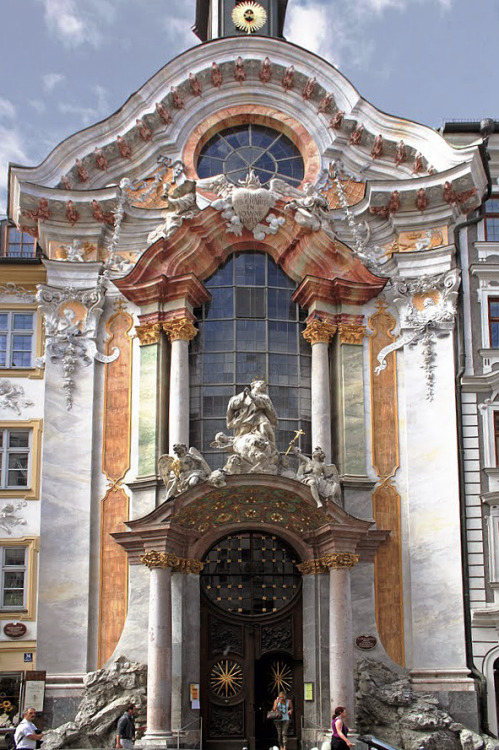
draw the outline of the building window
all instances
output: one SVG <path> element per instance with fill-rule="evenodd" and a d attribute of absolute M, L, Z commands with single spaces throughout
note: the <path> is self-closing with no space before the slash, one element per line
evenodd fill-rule
<path fill-rule="evenodd" d="M 9 428 L 0 429 L 0 489 L 13 489 L 28 488 L 29 484 L 30 442 L 31 432 L 28 430 Z"/>
<path fill-rule="evenodd" d="M 489 319 L 490 348 L 499 348 L 499 298 L 495 297 L 490 297 L 488 301 Z"/>
<path fill-rule="evenodd" d="M 264 378 L 268 384 L 268 391 L 279 418 L 276 439 L 278 450 L 285 452 L 297 429 L 303 429 L 306 434 L 301 443 L 304 452 L 310 452 L 311 394 L 310 388 L 311 366 L 311 350 L 301 335 L 305 325 L 303 313 L 292 300 L 295 284 L 266 254 L 254 252 L 234 254 L 205 284 L 213 298 L 198 311 L 199 333 L 192 342 L 190 351 L 191 407 L 191 445 L 199 448 L 212 468 L 219 468 L 226 462 L 227 455 L 211 446 L 217 432 L 226 430 L 226 412 L 229 399 L 249 385 L 254 378 Z"/>
<path fill-rule="evenodd" d="M 6 223 L 4 226 L 4 231 L 1 246 L 1 256 L 8 258 L 34 258 L 36 255 L 36 246 L 34 238 L 26 232 L 19 231 L 16 227 L 10 226 Z"/>
<path fill-rule="evenodd" d="M 254 124 L 246 124 L 225 129 L 213 136 L 201 150 L 197 165 L 197 171 L 200 178 L 212 177 L 219 174 L 224 174 L 228 180 L 236 184 L 241 180 L 245 180 L 250 170 L 254 171 L 263 185 L 274 177 L 278 177 L 295 186 L 300 184 L 304 176 L 304 163 L 300 152 L 293 142 L 284 134 L 265 126 Z"/>
<path fill-rule="evenodd" d="M 27 562 L 27 548 L 23 546 L 9 546 L 7 547 L 0 547 L 0 560 L 1 568 L 0 591 L 0 606 L 2 610 L 20 610 L 25 609 L 26 605 Z"/>
<path fill-rule="evenodd" d="M 492 242 L 499 242 L 499 198 L 493 198 L 486 201 L 485 206 L 485 214 L 484 218 L 485 228 L 485 240 Z"/>
<path fill-rule="evenodd" d="M 19 312 L 13 311 L 0 311 L 0 367 L 11 368 L 28 368 L 32 367 L 34 338 L 34 313 L 29 311 L 24 310 Z"/>

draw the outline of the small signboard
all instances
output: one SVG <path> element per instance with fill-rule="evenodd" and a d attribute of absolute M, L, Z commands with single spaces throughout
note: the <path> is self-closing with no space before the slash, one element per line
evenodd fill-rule
<path fill-rule="evenodd" d="M 27 663 L 32 663 L 33 661 L 33 653 L 29 652 L 24 652 L 24 662 Z"/>
<path fill-rule="evenodd" d="M 358 648 L 362 650 L 368 650 L 373 648 L 377 645 L 377 640 L 375 636 L 371 635 L 361 635 L 356 638 L 355 643 Z"/>
<path fill-rule="evenodd" d="M 37 680 L 26 680 L 25 684 L 24 707 L 33 707 L 38 712 L 43 712 L 45 681 Z"/>
<path fill-rule="evenodd" d="M 199 692 L 199 683 L 190 683 L 190 700 L 192 709 L 200 709 Z"/>
<path fill-rule="evenodd" d="M 310 682 L 305 682 L 304 685 L 304 700 L 307 701 L 313 701 L 314 699 L 314 683 Z"/>

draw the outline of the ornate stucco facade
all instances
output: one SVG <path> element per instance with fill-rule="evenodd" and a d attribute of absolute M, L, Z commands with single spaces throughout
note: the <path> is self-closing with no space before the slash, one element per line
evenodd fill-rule
<path fill-rule="evenodd" d="M 45 256 L 41 265 L 1 265 L 0 314 L 31 313 L 32 359 L 20 369 L 6 361 L 0 373 L 0 426 L 6 441 L 21 430 L 30 458 L 15 490 L 7 479 L 0 490 L 0 547 L 26 548 L 24 606 L 2 608 L 0 619 L 22 619 L 28 627 L 21 641 L 0 633 L 0 654 L 8 654 L 10 670 L 24 669 L 20 654 L 31 651 L 36 669 L 47 671 L 46 716 L 56 724 L 71 715 L 84 674 L 119 656 L 148 663 L 148 742 L 155 743 L 203 715 L 203 738 L 213 747 L 223 746 L 228 723 L 235 738 L 257 747 L 262 737 L 257 719 L 251 719 L 256 685 L 274 656 L 287 664 L 303 720 L 292 741 L 313 742 L 315 728 L 329 726 L 331 704 L 345 704 L 354 713 L 354 668 L 367 641 L 370 657 L 408 672 L 416 692 L 434 692 L 453 716 L 476 730 L 485 722 L 497 732 L 494 685 L 497 613 L 488 585 L 497 590 L 495 412 L 494 351 L 488 338 L 477 355 L 478 313 L 488 331 L 487 296 L 494 296 L 494 247 L 482 237 L 479 210 L 490 188 L 489 166 L 480 133 L 454 145 L 430 128 L 385 114 L 366 102 L 335 67 L 279 37 L 286 3 L 266 3 L 273 26 L 260 34 L 230 36 L 205 15 L 208 3 L 198 2 L 197 29 L 205 42 L 166 64 L 110 118 L 65 140 L 36 168 L 11 167 L 9 218 L 36 239 Z M 233 471 L 180 488 L 168 501 L 157 460 L 180 444 L 196 448 L 214 471 L 212 444 L 230 398 L 247 385 L 227 363 L 216 388 L 207 376 L 213 315 L 220 288 L 234 288 L 233 314 L 235 341 L 217 338 L 216 354 L 248 355 L 236 338 L 254 322 L 273 318 L 252 290 L 239 302 L 240 282 L 218 282 L 233 262 L 245 262 L 265 265 L 267 288 L 287 289 L 299 338 L 295 352 L 259 335 L 243 372 L 266 380 L 284 430 L 275 471 Z M 225 540 L 274 540 L 292 553 L 297 594 L 258 614 L 232 609 L 230 592 L 210 600 L 209 556 Z M 228 162 L 218 156 L 224 177 L 203 171 L 222 134 L 246 134 L 250 130 L 283 142 L 298 171 L 258 166 L 260 155 L 245 153 L 248 174 L 231 182 Z M 321 503 L 282 461 L 288 442 L 305 424 L 304 453 L 320 445 L 327 463 L 337 465 L 341 494 Z M 225 649 L 241 673 L 242 686 L 223 703 L 204 671 L 216 668 Z M 476 668 L 488 683 L 488 714 L 481 707 Z M 300 390 L 300 413 L 292 414 L 286 388 Z M 468 532 L 488 528 L 489 548 Z M 192 706 L 190 685 L 200 685 L 200 708 Z M 486 457 L 488 485 L 480 474 L 480 446 Z M 227 644 L 219 633 L 228 611 Z M 470 603 L 477 579 L 483 593 Z M 467 360 L 460 362 L 462 330 Z M 303 684 L 314 686 L 303 701 Z"/>

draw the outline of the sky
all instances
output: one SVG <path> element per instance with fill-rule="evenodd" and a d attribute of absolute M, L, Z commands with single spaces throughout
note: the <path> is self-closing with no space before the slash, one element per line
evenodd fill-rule
<path fill-rule="evenodd" d="M 195 15 L 195 0 L 0 0 L 2 15 L 2 42 L 0 46 L 0 215 L 5 215 L 8 162 L 29 165 L 39 164 L 59 142 L 75 132 L 107 117 L 121 106 L 132 93 L 176 55 L 200 42 L 191 30 Z M 499 0 L 289 0 L 285 38 L 333 62 L 365 98 L 381 110 L 438 128 L 447 120 L 479 120 L 485 117 L 499 118 L 498 58 Z"/>

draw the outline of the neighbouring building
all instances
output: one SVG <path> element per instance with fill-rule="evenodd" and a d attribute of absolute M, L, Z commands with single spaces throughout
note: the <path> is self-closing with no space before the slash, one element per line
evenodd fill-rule
<path fill-rule="evenodd" d="M 75 712 L 85 674 L 120 656 L 148 664 L 147 743 L 154 744 L 186 725 L 190 742 L 199 742 L 215 750 L 246 742 L 250 750 L 269 746 L 267 712 L 278 689 L 287 689 L 297 703 L 289 750 L 316 743 L 318 728 L 329 727 L 331 705 L 343 704 L 354 715 L 354 662 L 365 655 L 409 674 L 415 691 L 435 694 L 457 721 L 497 733 L 496 676 L 498 668 L 499 502 L 497 451 L 499 428 L 495 351 L 499 351 L 499 194 L 495 123 L 448 123 L 442 132 L 382 113 L 362 97 L 334 66 L 282 38 L 287 0 L 198 0 L 195 30 L 202 43 L 169 62 L 109 118 L 66 139 L 37 167 L 10 166 L 9 219 L 1 226 L 0 263 L 0 620 L 0 654 L 7 725 L 15 712 L 22 681 L 31 671 L 45 681 L 45 721 L 56 726 Z"/>

